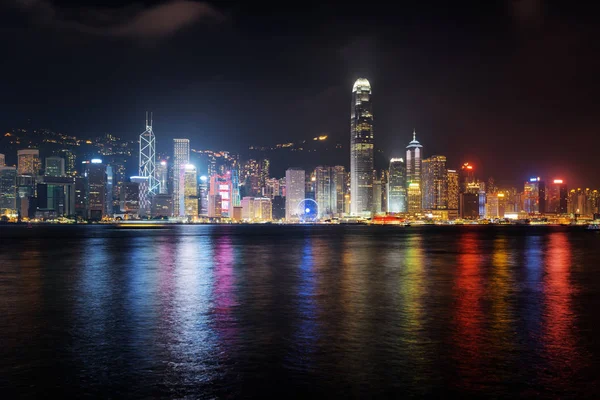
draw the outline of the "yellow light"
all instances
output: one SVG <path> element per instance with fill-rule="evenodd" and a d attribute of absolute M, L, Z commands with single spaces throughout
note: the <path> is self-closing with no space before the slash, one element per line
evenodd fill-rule
<path fill-rule="evenodd" d="M 324 136 L 320 136 L 319 135 L 318 140 L 323 141 L 321 140 L 326 140 L 328 136 L 326 135 L 322 135 Z"/>
<path fill-rule="evenodd" d="M 498 197 L 501 198 L 503 198 L 505 196 L 504 193 L 498 193 Z"/>

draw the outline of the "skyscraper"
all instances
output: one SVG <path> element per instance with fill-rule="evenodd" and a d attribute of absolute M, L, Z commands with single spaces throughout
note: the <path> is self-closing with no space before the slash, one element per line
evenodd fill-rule
<path fill-rule="evenodd" d="M 65 174 L 69 176 L 73 176 L 77 175 L 76 166 L 76 157 L 72 150 L 67 149 L 63 149 L 59 151 L 59 155 L 65 160 Z"/>
<path fill-rule="evenodd" d="M 89 162 L 85 162 L 86 169 L 85 174 L 86 180 L 87 218 L 92 219 L 101 220 L 105 212 L 106 194 L 106 186 L 107 180 L 106 171 L 106 167 L 100 159 L 93 159 Z"/>
<path fill-rule="evenodd" d="M 413 131 L 413 139 L 407 147 L 406 156 L 406 172 L 407 186 L 409 193 L 409 199 L 408 212 L 413 213 L 419 213 L 422 209 L 422 199 L 417 199 L 417 192 L 422 193 L 421 187 L 422 181 L 421 171 L 422 167 L 422 152 L 423 147 L 416 139 L 416 131 Z"/>
<path fill-rule="evenodd" d="M 36 176 L 40 168 L 39 153 L 39 149 L 25 149 L 23 150 L 18 150 L 17 154 L 18 156 L 18 175 Z"/>
<path fill-rule="evenodd" d="M 315 200 L 317 201 L 319 218 L 323 218 L 340 217 L 343 213 L 343 208 L 345 185 L 345 171 L 343 166 L 327 167 L 329 166 L 319 166 L 314 170 L 315 180 Z"/>
<path fill-rule="evenodd" d="M 455 170 L 448 169 L 447 172 L 448 197 L 448 210 L 456 210 L 458 213 L 459 205 L 460 186 L 459 183 L 459 173 Z"/>
<path fill-rule="evenodd" d="M 0 154 L 0 167 L 6 166 L 5 165 L 5 156 L 4 154 Z"/>
<path fill-rule="evenodd" d="M 130 176 L 130 181 L 138 184 L 139 202 L 139 216 L 144 217 L 150 214 L 151 208 L 151 202 L 149 188 L 149 177 L 145 176 Z"/>
<path fill-rule="evenodd" d="M 389 166 L 388 189 L 388 205 L 387 209 L 389 213 L 403 213 L 407 212 L 407 196 L 406 167 L 403 158 L 391 158 Z"/>
<path fill-rule="evenodd" d="M 16 197 L 16 187 L 17 171 L 15 167 L 0 166 L 0 215 L 13 214 L 17 212 Z"/>
<path fill-rule="evenodd" d="M 549 193 L 548 212 L 559 214 L 567 214 L 568 192 L 566 183 L 561 179 L 554 179 L 552 184 L 549 189 Z"/>
<path fill-rule="evenodd" d="M 351 214 L 357 216 L 370 216 L 372 211 L 373 181 L 374 155 L 374 145 L 373 118 L 371 98 L 371 87 L 369 81 L 363 78 L 358 78 L 353 87 L 351 113 L 351 141 L 350 145 L 351 155 L 351 168 L 350 172 L 351 184 Z"/>
<path fill-rule="evenodd" d="M 160 186 L 159 187 L 159 194 L 169 194 L 168 181 L 168 166 L 166 160 L 162 160 L 156 164 L 156 177 Z"/>
<path fill-rule="evenodd" d="M 189 164 L 185 166 L 184 178 L 185 212 L 186 216 L 194 218 L 198 216 L 198 194 L 197 171 L 194 165 Z"/>
<path fill-rule="evenodd" d="M 44 175 L 51 177 L 61 177 L 65 176 L 65 160 L 61 157 L 55 156 L 45 158 L 45 168 Z"/>
<path fill-rule="evenodd" d="M 190 146 L 189 139 L 174 139 L 173 175 L 173 208 L 175 216 L 185 216 L 184 191 L 184 182 L 180 179 L 182 168 L 189 163 L 190 157 Z"/>
<path fill-rule="evenodd" d="M 524 189 L 523 210 L 527 213 L 540 213 L 540 177 L 534 177 L 524 183 Z"/>
<path fill-rule="evenodd" d="M 305 199 L 305 171 L 298 168 L 290 168 L 286 170 L 286 199 L 285 203 L 286 211 L 286 221 L 298 221 L 299 218 L 298 213 L 298 206 L 301 201 Z"/>
<path fill-rule="evenodd" d="M 441 210 L 448 209 L 448 180 L 446 166 L 446 156 L 435 155 L 423 160 L 422 169 L 422 183 L 423 209 L 430 210 Z"/>
<path fill-rule="evenodd" d="M 150 198 L 160 193 L 160 184 L 156 176 L 156 170 L 155 135 L 152 126 L 152 114 L 150 114 L 150 121 L 148 121 L 148 113 L 146 113 L 146 128 L 144 132 L 139 135 L 139 176 L 143 176 L 148 178 L 147 186 L 148 194 Z"/>

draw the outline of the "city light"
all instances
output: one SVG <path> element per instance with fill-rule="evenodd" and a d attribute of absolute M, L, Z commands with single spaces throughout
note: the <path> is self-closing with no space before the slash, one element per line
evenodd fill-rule
<path fill-rule="evenodd" d="M 538 177 L 533 177 L 535 178 L 530 178 L 529 181 L 531 182 L 535 182 L 540 181 L 540 178 Z"/>
<path fill-rule="evenodd" d="M 563 180 L 561 179 L 556 179 L 552 182 L 555 184 L 562 184 L 563 182 Z"/>
<path fill-rule="evenodd" d="M 191 170 L 195 169 L 195 166 L 192 164 L 186 164 L 185 167 L 186 170 Z"/>
<path fill-rule="evenodd" d="M 164 161 L 162 161 L 159 163 L 163 166 L 166 166 L 167 164 L 167 162 L 163 160 Z"/>
<path fill-rule="evenodd" d="M 91 162 L 93 164 L 101 164 L 102 162 L 102 160 L 100 159 L 92 159 Z"/>

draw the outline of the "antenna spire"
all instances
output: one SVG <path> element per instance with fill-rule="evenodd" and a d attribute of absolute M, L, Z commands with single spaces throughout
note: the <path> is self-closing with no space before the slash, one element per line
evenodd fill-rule
<path fill-rule="evenodd" d="M 148 125 L 148 113 L 146 110 L 146 128 Z"/>
<path fill-rule="evenodd" d="M 413 141 L 416 141 L 416 130 L 417 129 L 413 128 Z"/>

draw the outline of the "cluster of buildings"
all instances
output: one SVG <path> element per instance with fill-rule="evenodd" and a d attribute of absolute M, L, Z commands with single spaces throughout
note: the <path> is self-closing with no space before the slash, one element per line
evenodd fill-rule
<path fill-rule="evenodd" d="M 589 189 L 568 189 L 566 182 L 560 179 L 547 180 L 536 177 L 529 178 L 521 188 L 498 187 L 491 178 L 485 182 L 479 179 L 474 165 L 466 162 L 458 168 L 449 168 L 445 155 L 426 155 L 414 132 L 403 157 L 392 158 L 384 170 L 376 170 L 374 164 L 374 135 L 371 85 L 362 77 L 355 82 L 352 91 L 350 151 L 350 171 L 340 165 L 320 165 L 311 170 L 288 168 L 283 178 L 271 177 L 269 159 L 240 160 L 239 156 L 224 152 L 191 150 L 189 138 L 174 138 L 170 154 L 157 154 L 152 119 L 146 118 L 146 129 L 139 137 L 137 153 L 137 175 L 126 177 L 126 156 L 133 152 L 110 134 L 96 143 L 96 155 L 77 162 L 73 151 L 68 148 L 58 148 L 42 160 L 38 148 L 17 149 L 17 166 L 7 166 L 4 154 L 0 154 L 0 215 L 4 219 L 44 220 L 62 218 L 85 220 L 123 220 L 143 218 L 166 218 L 192 222 L 267 222 L 271 221 L 302 222 L 372 219 L 388 217 L 423 220 L 473 220 L 522 219 L 547 216 L 596 218 L 599 211 L 600 199 L 598 191 Z M 84 144 L 74 138 L 49 136 L 47 132 L 44 140 L 55 143 L 69 139 L 78 146 Z"/>

